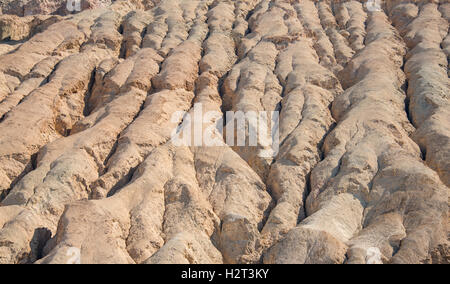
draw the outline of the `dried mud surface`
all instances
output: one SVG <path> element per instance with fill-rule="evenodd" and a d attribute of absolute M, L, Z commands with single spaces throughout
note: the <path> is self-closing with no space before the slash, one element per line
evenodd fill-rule
<path fill-rule="evenodd" d="M 84 1 L 82 13 L 64 13 L 65 1 L 0 0 L 0 263 L 68 263 L 73 247 L 81 250 L 81 263 L 365 263 L 373 261 L 373 252 L 379 252 L 378 263 L 449 263 L 448 197 L 450 182 L 450 84 L 449 75 L 450 37 L 449 33 L 450 5 L 447 1 L 385 1 L 381 11 L 370 11 L 362 1 L 263 0 L 210 0 Z M 261 147 L 229 147 L 221 136 L 218 146 L 175 147 L 170 141 L 171 131 L 183 122 L 171 119 L 174 111 L 192 112 L 196 102 L 211 111 L 280 111 L 280 151 L 275 158 L 260 158 Z"/>

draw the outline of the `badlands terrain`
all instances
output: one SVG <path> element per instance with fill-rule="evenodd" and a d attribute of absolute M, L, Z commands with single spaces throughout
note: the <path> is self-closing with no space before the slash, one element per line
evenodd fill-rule
<path fill-rule="evenodd" d="M 449 33 L 450 1 L 381 1 L 243 0 L 80 0 L 81 11 L 70 9 L 64 0 L 0 0 L 0 263 L 263 263 L 450 263 L 448 201 L 450 182 L 450 84 L 449 75 L 450 37 Z M 279 112 L 280 150 L 272 157 L 259 155 L 265 145 L 233 147 L 221 136 L 216 146 L 178 146 L 171 143 L 171 133 L 184 119 L 173 120 L 175 111 L 191 112 L 199 102 L 205 111 L 216 111 L 224 116 L 227 111 Z M 226 119 L 211 119 L 208 125 L 225 124 Z"/>

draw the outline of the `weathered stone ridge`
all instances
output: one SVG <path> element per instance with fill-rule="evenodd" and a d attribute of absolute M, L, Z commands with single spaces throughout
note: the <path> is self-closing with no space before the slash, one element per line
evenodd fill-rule
<path fill-rule="evenodd" d="M 67 1 L 0 0 L 0 263 L 70 263 L 76 249 L 82 263 L 184 264 L 317 263 L 450 263 L 449 241 L 450 133 L 450 70 L 450 2 L 443 0 L 379 0 L 379 7 L 355 0 L 82 0 L 80 11 L 67 11 Z M 256 146 L 228 145 L 227 133 L 215 136 L 215 146 L 181 146 L 172 144 L 173 130 L 185 126 L 186 116 L 173 119 L 173 113 L 182 112 L 194 116 L 199 103 L 204 111 L 219 114 L 204 121 L 205 130 L 226 123 L 226 112 L 279 112 L 279 148 L 275 156 L 260 156 L 269 149 L 259 140 Z"/>

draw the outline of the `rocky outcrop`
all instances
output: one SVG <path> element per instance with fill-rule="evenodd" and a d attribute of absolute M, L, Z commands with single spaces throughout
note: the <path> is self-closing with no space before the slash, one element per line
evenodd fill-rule
<path fill-rule="evenodd" d="M 210 263 L 448 263 L 448 198 L 450 177 L 449 34 L 450 5 L 444 1 L 387 1 L 375 10 L 364 1 L 212 0 L 82 1 L 81 11 L 64 11 L 67 1 L 0 1 L 0 127 L 0 263 Z M 257 138 L 254 144 L 238 145 L 228 138 L 243 129 L 242 138 L 252 141 L 256 126 L 251 123 L 227 129 L 234 122 L 228 113 L 279 113 L 279 121 L 260 126 L 270 126 L 276 148 Z M 200 128 L 189 122 L 203 112 Z M 181 132 L 184 143 L 175 143 L 173 137 Z"/>

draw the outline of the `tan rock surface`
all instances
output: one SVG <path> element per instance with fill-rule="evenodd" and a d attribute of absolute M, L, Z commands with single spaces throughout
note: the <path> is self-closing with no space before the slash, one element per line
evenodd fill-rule
<path fill-rule="evenodd" d="M 0 0 L 0 263 L 72 263 L 76 255 L 82 263 L 449 263 L 450 112 L 449 37 L 450 4 L 446 1 L 385 1 L 381 10 L 367 9 L 366 1 L 346 0 L 150 0 L 82 1 L 82 10 L 75 13 L 65 10 L 67 1 Z M 279 112 L 279 151 L 263 156 L 272 150 L 261 140 L 251 146 L 228 145 L 228 134 L 211 130 L 228 123 L 227 112 Z M 190 117 L 195 117 L 200 103 L 202 112 L 215 114 L 203 119 L 200 131 L 214 141 L 213 145 L 197 144 L 196 136 L 186 139 L 194 144 L 176 145 L 171 138 L 175 129 L 196 133 L 197 128 L 188 124 Z M 245 127 L 245 138 L 251 139 L 251 127 Z"/>

